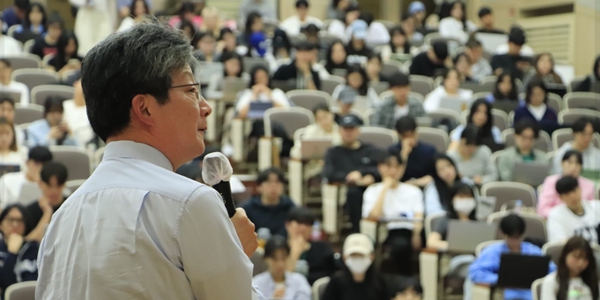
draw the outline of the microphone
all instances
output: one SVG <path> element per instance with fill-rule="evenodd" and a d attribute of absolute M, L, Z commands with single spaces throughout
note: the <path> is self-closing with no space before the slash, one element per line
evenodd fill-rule
<path fill-rule="evenodd" d="M 233 173 L 232 167 L 227 157 L 223 154 L 219 152 L 212 152 L 214 153 L 207 154 L 203 160 L 202 175 L 203 181 L 208 185 L 213 187 L 221 196 L 230 218 L 234 216 L 236 212 L 236 207 L 232 197 L 231 188 L 229 181 Z"/>

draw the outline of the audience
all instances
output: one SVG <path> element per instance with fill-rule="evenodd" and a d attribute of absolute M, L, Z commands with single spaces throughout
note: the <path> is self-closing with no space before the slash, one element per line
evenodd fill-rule
<path fill-rule="evenodd" d="M 276 10 L 277 6 L 274 0 L 245 0 L 241 3 L 239 12 L 240 24 L 244 24 L 248 15 L 253 12 L 257 12 L 264 18 L 269 21 L 273 20 L 277 20 L 277 14 Z"/>
<path fill-rule="evenodd" d="M 590 75 L 586 76 L 584 80 L 579 84 L 573 88 L 573 92 L 593 92 L 600 93 L 600 55 L 598 55 L 595 60 L 593 66 L 592 72 Z"/>
<path fill-rule="evenodd" d="M 296 36 L 300 33 L 300 29 L 308 25 L 309 24 L 313 24 L 320 28 L 322 27 L 322 22 L 320 19 L 308 15 L 309 9 L 309 2 L 306 0 L 297 0 L 295 3 L 296 11 L 296 15 L 291 16 L 284 20 L 278 26 L 285 31 L 288 35 L 292 36 Z"/>
<path fill-rule="evenodd" d="M 14 0 L 14 5 L 7 7 L 2 13 L 1 18 L 7 28 L 16 25 L 23 24 L 25 20 L 27 11 L 30 6 L 30 0 Z"/>
<path fill-rule="evenodd" d="M 595 199 L 595 185 L 592 181 L 580 176 L 583 164 L 583 158 L 581 153 L 574 150 L 569 150 L 561 155 L 561 174 L 550 175 L 545 179 L 539 196 L 537 213 L 542 216 L 547 218 L 553 208 L 561 203 L 559 195 L 555 187 L 558 180 L 564 176 L 570 176 L 577 178 L 579 186 L 581 190 L 582 199 L 587 200 L 591 200 Z"/>
<path fill-rule="evenodd" d="M 481 144 L 481 130 L 477 127 L 473 125 L 467 125 L 462 132 L 460 136 L 460 141 L 458 147 L 454 150 L 448 152 L 448 156 L 454 160 L 460 174 L 472 180 L 477 185 L 482 185 L 497 180 L 497 170 L 492 160 L 490 148 Z"/>
<path fill-rule="evenodd" d="M 423 103 L 424 108 L 426 112 L 433 112 L 437 110 L 440 106 L 444 98 L 458 98 L 466 101 L 471 99 L 473 94 L 472 90 L 460 89 L 460 75 L 456 69 L 451 69 L 444 72 L 443 75 L 443 83 L 427 95 Z"/>
<path fill-rule="evenodd" d="M 347 73 L 348 65 L 346 61 L 347 54 L 344 46 L 342 42 L 334 42 L 328 49 L 326 59 L 325 68 L 327 72 L 333 75 L 341 76 L 345 77 Z"/>
<path fill-rule="evenodd" d="M 343 14 L 341 18 L 332 20 L 327 29 L 328 33 L 332 35 L 336 36 L 342 40 L 346 44 L 348 44 L 352 35 L 352 30 L 351 26 L 355 21 L 359 19 L 361 12 L 357 4 L 353 3 L 347 5 Z M 366 34 L 366 30 L 367 26 L 362 26 L 367 24 L 361 24 L 365 36 Z"/>
<path fill-rule="evenodd" d="M 351 0 L 332 0 L 330 5 L 328 6 L 327 17 L 329 19 L 335 19 L 340 20 L 344 19 L 346 13 L 346 9 L 354 2 Z"/>
<path fill-rule="evenodd" d="M 543 81 L 546 85 L 551 84 L 563 84 L 562 78 L 556 73 L 554 69 L 555 63 L 552 54 L 548 52 L 544 52 L 536 56 L 533 63 L 535 68 L 529 72 L 525 77 L 524 81 L 524 85 L 528 86 L 530 81 L 533 79 L 539 79 Z"/>
<path fill-rule="evenodd" d="M 492 74 L 492 69 L 488 60 L 483 57 L 484 50 L 480 41 L 476 39 L 471 38 L 465 45 L 465 52 L 470 60 L 471 64 L 470 72 L 470 76 L 473 81 L 478 81 Z"/>
<path fill-rule="evenodd" d="M 546 104 L 548 100 L 546 86 L 542 80 L 535 78 L 531 80 L 526 89 L 525 104 L 515 109 L 513 122 L 516 124 L 523 119 L 528 119 L 539 123 L 542 129 L 551 133 L 558 127 L 558 117 L 557 112 Z"/>
<path fill-rule="evenodd" d="M 421 249 L 421 233 L 424 215 L 423 200 L 423 194 L 418 187 L 400 182 L 405 168 L 402 158 L 391 154 L 386 154 L 378 162 L 378 169 L 383 182 L 370 185 L 364 193 L 363 198 L 362 217 L 366 219 L 375 222 L 385 219 L 393 220 L 400 218 L 406 219 L 387 223 L 388 236 L 384 244 L 391 247 L 390 256 L 392 260 L 393 269 L 403 275 L 409 276 L 413 274 L 411 259 L 414 250 Z"/>
<path fill-rule="evenodd" d="M 321 81 L 318 73 L 312 69 L 313 51 L 317 46 L 308 42 L 302 42 L 296 45 L 296 58 L 289 64 L 283 65 L 277 70 L 273 76 L 273 80 L 295 80 L 297 89 L 319 90 L 321 87 Z"/>
<path fill-rule="evenodd" d="M 556 152 L 554 156 L 553 167 L 553 172 L 556 174 L 561 173 L 561 160 L 566 151 L 573 150 L 580 152 L 583 158 L 582 170 L 600 170 L 600 150 L 594 145 L 593 140 L 595 130 L 593 120 L 586 117 L 581 117 L 574 122 L 571 127 L 573 132 L 573 141 L 565 142 Z"/>
<path fill-rule="evenodd" d="M 332 98 L 337 100 L 341 100 L 340 95 L 344 90 L 351 89 L 356 92 L 356 96 L 362 96 L 367 98 L 369 108 L 370 107 L 374 107 L 380 102 L 379 97 L 373 88 L 369 87 L 369 83 L 367 75 L 365 70 L 359 66 L 349 66 L 346 76 L 346 84 L 342 84 L 337 86 L 334 90 L 332 94 Z"/>
<path fill-rule="evenodd" d="M 229 22 L 223 23 L 221 20 L 218 9 L 212 6 L 207 6 L 202 9 L 201 12 L 202 19 L 202 23 L 199 28 L 199 31 L 204 32 L 208 32 L 212 33 L 214 37 L 218 37 L 220 34 L 221 28 L 227 28 L 231 27 L 235 28 L 233 23 Z"/>
<path fill-rule="evenodd" d="M 416 25 L 417 21 L 413 15 L 407 13 L 402 16 L 401 21 L 401 27 L 404 31 L 410 43 L 419 45 L 423 43 L 424 35 L 420 32 L 416 31 Z M 421 28 L 421 26 L 418 27 Z"/>
<path fill-rule="evenodd" d="M 368 186 L 381 180 L 377 168 L 377 160 L 382 151 L 374 146 L 360 142 L 358 138 L 360 134 L 360 128 L 363 124 L 362 120 L 354 114 L 349 114 L 341 118 L 339 125 L 342 141 L 341 145 L 330 148 L 327 152 L 325 158 L 325 164 L 323 170 L 323 176 L 328 183 L 345 183 L 347 186 L 347 195 L 346 206 L 350 221 L 352 224 L 352 232 L 360 232 L 360 226 L 361 212 L 363 204 L 363 193 Z"/>
<path fill-rule="evenodd" d="M 460 125 L 452 131 L 450 136 L 451 142 L 447 151 L 452 151 L 458 148 L 461 139 L 461 135 L 466 126 L 472 125 L 478 128 L 480 136 L 479 137 L 481 143 L 486 145 L 495 143 L 496 144 L 502 144 L 503 142 L 502 134 L 499 128 L 493 125 L 492 107 L 490 103 L 487 102 L 483 99 L 478 99 L 471 106 L 469 114 L 467 118 L 467 125 Z"/>
<path fill-rule="evenodd" d="M 390 291 L 391 291 L 390 295 L 392 300 L 422 300 L 423 294 L 423 288 L 417 278 L 406 278 L 408 279 L 403 279 L 396 285 L 390 287 Z"/>
<path fill-rule="evenodd" d="M 392 55 L 399 54 L 411 54 L 411 45 L 408 37 L 403 28 L 399 26 L 390 29 L 390 41 L 387 45 L 383 45 L 380 52 L 382 60 L 386 62 L 392 59 Z"/>
<path fill-rule="evenodd" d="M 523 237 L 526 227 L 525 221 L 519 216 L 515 214 L 510 214 L 502 219 L 499 225 L 499 228 L 503 236 L 503 242 L 490 245 L 483 249 L 480 254 L 470 266 L 469 271 L 469 280 L 476 284 L 481 284 L 494 285 L 498 280 L 498 273 L 502 254 L 507 253 L 535 256 L 543 256 L 544 254 L 540 248 L 528 242 L 523 242 Z M 532 300 L 531 289 L 522 290 L 504 289 L 504 299 L 517 300 Z M 555 271 L 556 267 L 551 261 L 549 268 L 550 272 Z"/>
<path fill-rule="evenodd" d="M 221 54 L 221 58 L 227 53 L 232 55 L 235 54 L 241 54 L 236 51 L 237 45 L 237 39 L 233 31 L 229 28 L 222 28 L 218 36 L 218 40 L 216 48 L 216 52 Z"/>
<path fill-rule="evenodd" d="M 594 251 L 588 242 L 584 239 L 580 237 L 573 237 L 567 241 L 561 252 L 558 263 L 557 270 L 546 276 L 543 281 L 541 287 L 540 300 L 566 299 L 599 299 L 599 287 L 596 260 L 595 262 Z"/>
<path fill-rule="evenodd" d="M 78 56 L 78 43 L 77 39 L 73 33 L 69 31 L 65 31 L 60 38 L 57 45 L 57 49 L 58 51 L 56 55 L 48 61 L 48 69 L 58 72 L 59 76 L 63 74 L 68 71 L 75 70 L 79 70 L 81 66 L 82 57 Z"/>
<path fill-rule="evenodd" d="M 305 277 L 298 273 L 290 272 L 286 271 L 286 265 L 290 252 L 290 247 L 284 237 L 278 236 L 274 236 L 266 243 L 264 253 L 264 258 L 269 269 L 265 272 L 257 275 L 253 278 L 253 283 L 259 291 L 265 295 L 270 295 L 269 299 L 311 300 L 311 288 Z"/>
<path fill-rule="evenodd" d="M 49 96 L 44 103 L 44 118 L 33 122 L 27 127 L 28 142 L 30 147 L 39 146 L 64 145 L 77 145 L 77 141 L 73 138 L 71 129 L 63 119 L 64 109 L 63 104 L 63 100 L 55 96 Z"/>
<path fill-rule="evenodd" d="M 308 125 L 304 130 L 301 139 L 327 138 L 331 140 L 333 147 L 342 143 L 339 128 L 339 126 L 335 123 L 333 114 L 330 110 L 329 106 L 325 104 L 320 104 L 313 108 L 313 112 L 315 120 L 315 124 Z M 301 157 L 301 140 L 296 140 L 291 151 L 292 157 L 299 158 Z M 322 162 L 318 162 L 318 170 L 322 170 Z M 304 167 L 310 169 L 309 164 Z"/>
<path fill-rule="evenodd" d="M 515 26 L 511 28 L 508 38 L 508 51 L 504 54 L 497 54 L 492 57 L 491 62 L 492 69 L 494 70 L 494 74 L 498 75 L 504 72 L 508 72 L 516 78 L 523 79 L 523 71 L 529 66 L 529 62 L 521 56 L 521 50 L 526 40 L 524 31 L 520 28 Z"/>
<path fill-rule="evenodd" d="M 16 135 L 14 127 L 6 118 L 0 116 L 0 176 L 10 172 L 19 172 L 24 166 L 25 160 L 22 152 L 18 150 Z"/>
<path fill-rule="evenodd" d="M 25 84 L 12 80 L 12 74 L 13 70 L 10 61 L 4 58 L 0 58 L 0 93 L 20 93 L 20 104 L 27 105 L 30 101 L 29 92 L 29 88 Z"/>
<path fill-rule="evenodd" d="M 383 62 L 381 57 L 379 54 L 375 54 L 368 58 L 365 69 L 368 79 L 368 84 L 375 84 L 385 82 L 389 82 L 389 80 L 386 76 L 381 73 L 383 68 Z"/>
<path fill-rule="evenodd" d="M 343 247 L 343 254 L 344 266 L 343 270 L 332 276 L 330 281 L 326 287 L 321 300 L 390 300 L 385 281 L 377 271 L 373 264 L 374 254 L 373 242 L 366 235 L 356 233 L 348 236 L 345 241 Z"/>
<path fill-rule="evenodd" d="M 145 19 L 146 17 L 150 15 L 150 10 L 148 4 L 145 0 L 135 0 L 131 2 L 130 9 L 131 15 L 124 18 L 116 32 L 128 30 Z"/>
<path fill-rule="evenodd" d="M 33 281 L 37 280 L 38 274 L 37 264 L 36 264 L 39 246 L 38 242 L 29 240 L 26 238 L 34 226 L 30 216 L 26 208 L 20 204 L 12 204 L 4 208 L 0 215 L 0 231 L 1 235 L 0 242 L 0 260 L 1 264 L 0 271 L 0 287 L 4 294 L 9 286 L 18 282 Z"/>
<path fill-rule="evenodd" d="M 195 29 L 199 29 L 202 23 L 202 18 L 196 14 L 196 6 L 190 1 L 183 1 L 180 7 L 177 15 L 173 17 L 169 20 L 169 24 L 174 27 L 178 27 L 182 25 L 185 21 L 192 23 Z M 247 15 L 243 15 L 244 18 Z M 240 24 L 244 24 L 243 22 Z"/>
<path fill-rule="evenodd" d="M 272 235 L 276 235 L 287 236 L 285 223 L 289 213 L 295 206 L 294 202 L 287 196 L 283 195 L 284 191 L 285 177 L 282 171 L 276 168 L 269 168 L 259 173 L 257 180 L 257 191 L 261 194 L 251 197 L 240 206 L 247 212 L 248 217 L 255 225 L 257 231 L 262 228 L 268 228 Z"/>
<path fill-rule="evenodd" d="M 402 117 L 408 116 L 414 118 L 425 117 L 425 112 L 421 100 L 413 97 L 410 93 L 410 84 L 409 77 L 403 73 L 394 73 L 389 80 L 390 90 L 393 94 L 389 97 L 382 100 L 381 104 L 377 106 L 375 111 L 371 116 L 370 125 L 384 127 L 390 129 L 394 129 L 397 121 Z"/>
<path fill-rule="evenodd" d="M 447 69 L 445 62 L 448 56 L 448 45 L 444 42 L 434 42 L 432 46 L 429 50 L 420 53 L 414 57 L 410 66 L 409 74 L 414 75 L 420 75 L 429 77 L 433 77 L 437 75 Z"/>
<path fill-rule="evenodd" d="M 311 236 L 314 231 L 313 225 L 316 220 L 315 214 L 308 208 L 299 207 L 291 210 L 285 224 L 288 235 L 288 243 L 290 246 L 290 251 L 287 260 L 287 271 L 293 271 L 300 272 L 301 265 L 308 265 L 308 273 L 305 275 L 311 285 L 317 280 L 321 278 L 331 276 L 336 270 L 336 262 L 334 256 L 334 251 L 328 242 L 314 240 Z"/>
<path fill-rule="evenodd" d="M 414 18 L 415 26 L 418 29 L 425 26 L 426 9 L 424 3 L 420 1 L 412 1 L 409 6 L 408 9 L 409 15 Z"/>
<path fill-rule="evenodd" d="M 453 63 L 455 68 L 459 74 L 460 80 L 461 83 L 466 82 L 476 82 L 474 81 L 471 75 L 471 69 L 472 63 L 469 56 L 465 53 L 460 53 L 454 58 Z"/>
<path fill-rule="evenodd" d="M 395 145 L 392 145 L 389 149 L 390 154 L 399 156 L 404 163 L 404 171 L 400 181 L 408 183 L 420 187 L 424 187 L 432 181 L 435 173 L 434 158 L 436 154 L 436 150 L 432 145 L 419 141 L 418 137 L 417 126 L 415 119 L 409 116 L 404 116 L 397 120 L 395 128 L 401 139 L 401 141 Z"/>
<path fill-rule="evenodd" d="M 63 101 L 64 113 L 64 120 L 67 125 L 72 131 L 73 138 L 75 139 L 77 145 L 84 146 L 88 144 L 95 136 L 88 119 L 85 101 L 80 78 L 74 82 L 74 94 L 73 99 Z"/>
<path fill-rule="evenodd" d="M 31 3 L 28 10 L 27 10 L 23 24 L 19 25 L 13 33 L 14 38 L 22 43 L 26 42 L 33 39 L 34 40 L 46 32 L 46 14 L 45 9 L 43 5 L 39 3 Z"/>
<path fill-rule="evenodd" d="M 5 207 L 10 204 L 14 203 L 25 204 L 32 200 L 41 196 L 41 192 L 38 186 L 38 183 L 40 179 L 40 173 L 42 168 L 45 163 L 52 160 L 52 154 L 46 147 L 34 147 L 29 150 L 28 159 L 25 164 L 25 169 L 22 169 L 21 172 L 15 173 L 8 173 L 0 177 L 0 208 Z"/>
<path fill-rule="evenodd" d="M 598 243 L 598 227 L 600 224 L 600 203 L 598 200 L 586 201 L 582 201 L 581 189 L 577 178 L 567 175 L 557 181 L 555 187 L 562 203 L 552 208 L 548 217 L 547 224 L 548 242 L 562 241 L 574 236 L 580 236 L 589 242 Z"/>
<path fill-rule="evenodd" d="M 210 77 L 209 84 L 207 90 L 207 95 L 212 95 L 216 92 L 222 92 L 222 83 L 225 78 L 241 78 L 249 81 L 249 77 L 247 73 L 244 73 L 242 59 L 237 53 L 233 52 L 223 52 L 220 58 L 220 60 L 223 65 L 223 73 L 218 73 L 214 74 Z"/>
<path fill-rule="evenodd" d="M 364 20 L 358 20 L 353 21 L 348 29 L 350 36 L 348 37 L 349 41 L 346 47 L 347 58 L 346 59 L 347 63 L 351 65 L 355 64 L 360 65 L 364 65 L 367 61 L 369 57 L 373 56 L 373 52 L 367 47 L 366 40 L 367 36 L 368 24 Z"/>
<path fill-rule="evenodd" d="M 497 79 L 494 91 L 487 96 L 486 100 L 491 103 L 504 101 L 513 101 L 515 102 L 520 101 L 518 94 L 518 90 L 515 79 L 513 75 L 505 72 L 498 76 Z"/>
<path fill-rule="evenodd" d="M 269 73 L 265 66 L 258 65 L 251 71 L 250 78 L 249 88 L 242 92 L 236 104 L 236 110 L 239 118 L 246 118 L 251 107 L 251 103 L 272 103 L 273 107 L 289 107 L 290 104 L 284 92 L 277 88 L 272 89 L 271 81 L 269 77 Z"/>
<path fill-rule="evenodd" d="M 505 32 L 501 30 L 494 27 L 494 17 L 491 8 L 484 6 L 485 7 L 481 7 L 478 13 L 478 17 L 479 17 L 481 23 L 481 27 L 476 31 L 480 33 L 505 34 Z"/>
<path fill-rule="evenodd" d="M 452 3 L 447 3 L 447 7 L 449 11 L 447 12 L 448 16 L 440 20 L 439 27 L 439 33 L 442 37 L 446 37 L 453 38 L 460 41 L 462 43 L 466 43 L 469 37 L 469 34 L 477 29 L 476 25 L 466 19 L 466 7 L 464 2 L 456 1 Z"/>
<path fill-rule="evenodd" d="M 434 160 L 436 171 L 433 177 L 434 181 L 429 183 L 424 190 L 425 209 L 426 215 L 441 212 L 448 212 L 451 208 L 455 192 L 453 188 L 454 187 L 461 183 L 471 185 L 473 184 L 471 180 L 460 175 L 453 160 L 445 154 L 437 154 Z"/>
<path fill-rule="evenodd" d="M 36 55 L 43 59 L 47 55 L 56 55 L 58 52 L 58 46 L 59 40 L 64 29 L 64 21 L 57 12 L 53 12 L 55 13 L 50 14 L 47 21 L 47 32 L 35 39 L 35 42 L 30 51 L 31 53 Z"/>
<path fill-rule="evenodd" d="M 539 126 L 534 122 L 530 120 L 522 120 L 514 126 L 515 136 L 515 145 L 498 152 L 497 163 L 499 179 L 503 181 L 513 181 L 513 169 L 517 163 L 528 162 L 547 165 L 549 162 L 545 152 L 534 148 L 535 141 L 539 136 Z"/>
<path fill-rule="evenodd" d="M 216 51 L 216 39 L 212 32 L 202 32 L 197 34 L 195 38 L 192 43 L 194 44 L 196 50 L 194 54 L 198 61 L 211 63 L 214 62 L 219 62 L 220 58 L 218 53 Z"/>

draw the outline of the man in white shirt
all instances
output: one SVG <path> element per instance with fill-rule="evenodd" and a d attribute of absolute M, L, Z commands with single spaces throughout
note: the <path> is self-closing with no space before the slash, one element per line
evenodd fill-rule
<path fill-rule="evenodd" d="M 12 69 L 10 61 L 6 59 L 0 58 L 0 93 L 4 92 L 7 93 L 20 93 L 20 103 L 23 105 L 27 105 L 29 102 L 29 89 L 25 84 L 12 80 Z"/>
<path fill-rule="evenodd" d="M 600 149 L 596 148 L 592 142 L 594 133 L 594 128 L 591 120 L 585 117 L 582 117 L 574 122 L 571 127 L 573 131 L 573 142 L 567 142 L 560 147 L 555 153 L 553 161 L 553 170 L 554 174 L 558 174 L 562 173 L 562 159 L 565 153 L 570 150 L 575 150 L 581 153 L 583 158 L 583 170 L 596 170 L 600 171 Z"/>
<path fill-rule="evenodd" d="M 586 201 L 581 201 L 581 192 L 577 178 L 570 176 L 566 176 L 557 181 L 556 186 L 556 190 L 560 197 L 563 203 L 553 208 L 551 211 L 547 221 L 548 235 L 548 242 L 562 241 L 575 236 L 580 236 L 592 243 L 598 243 L 598 227 L 600 224 L 600 203 L 598 200 Z"/>
<path fill-rule="evenodd" d="M 197 63 L 184 35 L 168 25 L 149 21 L 124 32 L 111 35 L 100 44 L 90 50 L 82 67 L 82 82 L 90 123 L 96 134 L 107 144 L 102 162 L 91 176 L 61 207 L 53 216 L 40 248 L 38 259 L 39 271 L 36 299 L 201 299 L 206 300 L 229 299 L 258 299 L 252 291 L 252 264 L 249 258 L 258 245 L 254 227 L 241 209 L 230 219 L 218 193 L 212 188 L 174 173 L 176 169 L 205 150 L 204 137 L 211 108 L 200 95 L 200 85 L 195 80 L 190 65 Z"/>
<path fill-rule="evenodd" d="M 320 28 L 322 27 L 322 22 L 320 19 L 308 15 L 309 7 L 309 2 L 306 0 L 297 0 L 295 5 L 297 14 L 289 17 L 281 22 L 279 26 L 282 29 L 290 36 L 295 36 L 299 34 L 302 27 L 304 27 L 310 24 L 313 24 Z"/>
<path fill-rule="evenodd" d="M 19 203 L 25 205 L 29 203 L 33 199 L 39 198 L 41 195 L 41 191 L 39 188 L 38 183 L 40 179 L 40 173 L 44 163 L 52 160 L 52 154 L 48 148 L 44 147 L 32 147 L 29 151 L 25 169 L 17 173 L 8 173 L 0 177 L 0 208 L 3 208 L 12 203 Z"/>
<path fill-rule="evenodd" d="M 5 57 L 13 56 L 17 56 L 22 54 L 22 48 L 20 44 L 17 40 L 10 36 L 4 35 L 0 29 L 0 49 L 2 49 L 2 56 Z"/>
<path fill-rule="evenodd" d="M 72 136 L 76 139 L 78 145 L 85 147 L 87 143 L 91 141 L 95 136 L 88 119 L 84 96 L 81 84 L 81 80 L 76 80 L 73 85 L 75 89 L 74 95 L 72 100 L 67 100 L 63 102 L 64 113 L 63 118 L 72 132 Z"/>

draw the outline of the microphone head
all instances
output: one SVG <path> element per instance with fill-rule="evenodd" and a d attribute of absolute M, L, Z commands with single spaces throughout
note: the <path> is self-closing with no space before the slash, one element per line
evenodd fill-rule
<path fill-rule="evenodd" d="M 202 175 L 203 181 L 208 185 L 212 186 L 222 181 L 229 181 L 233 173 L 232 167 L 227 157 L 223 154 L 219 152 L 213 152 L 205 156 L 203 160 Z"/>

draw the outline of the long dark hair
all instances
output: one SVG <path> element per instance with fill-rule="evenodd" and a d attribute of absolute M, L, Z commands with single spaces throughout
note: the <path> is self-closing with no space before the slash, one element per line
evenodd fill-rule
<path fill-rule="evenodd" d="M 460 1 L 456 1 L 452 2 L 444 2 L 441 7 L 439 16 L 440 20 L 447 17 L 452 17 L 451 14 L 452 9 L 453 11 L 454 5 L 458 3 L 461 7 L 463 11 L 463 15 L 461 21 L 463 25 L 463 30 L 467 31 L 466 20 L 466 5 L 464 2 Z"/>
<path fill-rule="evenodd" d="M 261 14 L 257 12 L 252 12 L 247 15 L 244 30 L 244 37 L 247 44 L 249 44 L 248 38 L 249 40 L 251 33 L 252 35 L 251 27 L 252 29 L 252 24 L 256 21 L 254 20 L 260 19 L 262 18 Z"/>
<path fill-rule="evenodd" d="M 145 1 L 147 0 L 134 0 L 131 2 L 130 9 L 130 16 L 133 16 L 131 17 L 136 18 L 135 13 L 136 4 L 138 1 L 142 1 L 144 5 L 145 10 L 145 14 L 148 15 L 150 14 L 150 10 L 147 2 Z M 183 18 L 181 18 L 181 21 L 183 21 Z M 182 15 L 183 17 L 183 14 Z"/>
<path fill-rule="evenodd" d="M 337 64 L 333 62 L 332 57 L 333 49 L 335 45 L 336 45 L 340 44 L 346 53 L 346 50 L 343 43 L 339 41 L 336 42 L 335 42 L 328 48 L 327 52 L 325 68 L 329 73 L 332 73 L 333 69 L 348 69 L 348 65 L 346 60 L 342 63 L 341 64 Z M 347 57 L 347 52 L 346 55 Z"/>
<path fill-rule="evenodd" d="M 439 176 L 436 171 L 433 177 L 436 188 L 438 192 L 439 197 L 441 206 L 446 210 L 450 207 L 453 197 L 452 190 L 452 186 L 450 186 L 443 180 Z M 450 157 L 445 154 L 437 154 L 434 161 L 435 166 L 439 160 L 445 160 L 449 162 L 455 170 L 456 176 L 454 179 L 454 183 L 460 181 L 460 177 L 455 163 Z"/>
<path fill-rule="evenodd" d="M 457 180 L 451 189 L 451 196 L 450 201 L 447 208 L 448 216 L 451 219 L 458 219 L 458 213 L 456 212 L 452 203 L 454 198 L 458 195 L 464 195 L 468 194 L 475 198 L 475 194 L 473 188 L 467 184 Z M 476 220 L 476 207 L 469 215 L 469 220 Z M 477 200 L 476 203 L 477 205 Z"/>
<path fill-rule="evenodd" d="M 503 81 L 505 77 L 509 76 L 511 83 L 511 89 L 508 95 L 509 100 L 518 101 L 518 94 L 517 90 L 515 77 L 509 72 L 505 72 L 498 76 L 493 94 L 495 100 L 499 100 L 507 98 L 505 97 L 507 96 L 503 95 L 498 86 Z"/>
<path fill-rule="evenodd" d="M 227 71 L 224 65 L 226 61 L 234 59 L 238 60 L 240 65 L 240 69 L 236 77 L 241 77 L 243 72 L 244 72 L 243 68 L 243 64 L 242 57 L 240 57 L 237 53 L 233 52 L 223 52 L 220 58 L 220 62 L 223 63 L 223 78 L 227 77 Z"/>
<path fill-rule="evenodd" d="M 537 87 L 541 88 L 544 92 L 545 94 L 544 103 L 547 103 L 548 95 L 548 91 L 546 86 L 543 80 L 539 78 L 537 78 L 533 77 L 529 83 L 526 88 L 526 94 L 525 101 L 528 105 L 529 104 L 531 100 L 531 95 L 534 88 Z"/>
<path fill-rule="evenodd" d="M 23 236 L 25 236 L 31 232 L 37 224 L 33 224 L 33 220 L 32 217 L 26 207 L 21 204 L 15 203 L 17 204 L 13 204 L 6 206 L 0 214 L 0 223 L 2 223 L 12 209 L 17 209 L 21 212 L 23 220 L 25 226 L 25 230 Z M 0 232 L 0 234 L 4 234 L 2 233 Z"/>
<path fill-rule="evenodd" d="M 350 81 L 348 79 L 351 73 L 358 73 L 362 76 L 363 82 L 361 86 L 358 91 L 359 95 L 366 96 L 369 88 L 368 83 L 369 82 L 368 77 L 365 70 L 362 67 L 354 65 L 352 65 L 348 67 L 348 71 L 346 75 L 346 81 L 348 86 L 349 86 L 348 82 Z"/>
<path fill-rule="evenodd" d="M 61 36 L 58 41 L 57 46 L 57 55 L 53 58 L 56 62 L 53 64 L 60 68 L 59 69 L 63 67 L 67 64 L 69 59 L 78 58 L 78 45 L 79 47 L 78 41 L 75 35 L 72 31 L 66 30 L 61 34 Z M 68 45 L 70 40 L 73 40 L 75 44 L 75 51 L 71 55 L 71 56 L 67 58 L 66 48 Z"/>
<path fill-rule="evenodd" d="M 583 282 L 590 288 L 592 295 L 592 299 L 599 299 L 599 293 L 597 269 L 596 263 L 593 251 L 589 243 L 581 237 L 576 236 L 569 239 L 564 246 L 559 259 L 558 264 L 556 279 L 559 285 L 559 288 L 556 297 L 557 300 L 566 300 L 568 299 L 567 295 L 569 286 L 570 276 L 570 271 L 566 263 L 566 259 L 570 252 L 579 250 L 584 252 L 588 262 L 588 267 L 579 274 Z"/>
<path fill-rule="evenodd" d="M 405 36 L 405 43 L 403 49 L 403 53 L 407 54 L 410 53 L 410 49 L 411 45 L 410 46 L 409 40 L 405 32 L 402 27 L 398 26 L 392 28 L 389 33 L 390 35 L 390 40 L 389 45 L 392 50 L 392 53 L 397 53 L 397 49 L 395 45 L 393 43 L 393 37 L 395 34 L 399 34 Z"/>
<path fill-rule="evenodd" d="M 468 116 L 467 124 L 473 124 L 473 116 L 480 106 L 483 105 L 486 107 L 486 111 L 487 119 L 486 123 L 480 128 L 480 139 L 491 138 L 493 137 L 492 131 L 493 123 L 493 118 L 491 110 L 492 110 L 492 105 L 484 99 L 478 99 L 471 105 L 470 112 Z"/>
<path fill-rule="evenodd" d="M 249 88 L 252 89 L 252 88 L 256 83 L 255 76 L 257 72 L 262 70 L 263 71 L 266 73 L 269 79 L 268 85 L 267 85 L 271 90 L 272 88 L 272 81 L 268 70 L 266 66 L 262 65 L 258 65 L 251 69 L 250 77 Z"/>
<path fill-rule="evenodd" d="M 30 19 L 29 15 L 33 10 L 34 8 L 38 8 L 40 11 L 43 17 L 40 25 L 45 29 L 43 31 L 47 30 L 46 29 L 47 15 L 44 6 L 39 3 L 31 3 L 31 4 L 29 8 L 26 13 L 24 23 L 24 28 L 29 30 L 32 25 Z"/>

